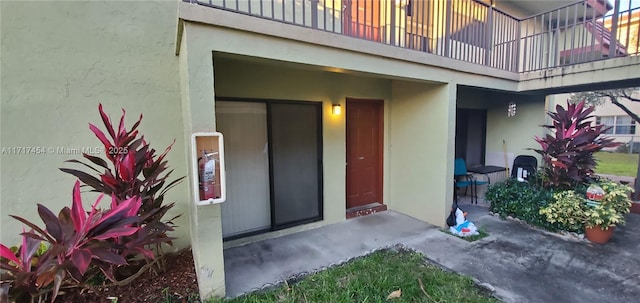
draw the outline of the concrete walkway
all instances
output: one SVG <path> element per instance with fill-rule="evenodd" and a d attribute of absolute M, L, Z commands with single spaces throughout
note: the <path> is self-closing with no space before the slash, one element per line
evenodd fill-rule
<path fill-rule="evenodd" d="M 261 288 L 266 285 L 279 283 L 287 279 L 325 268 L 371 252 L 378 249 L 409 241 L 420 237 L 425 234 L 444 235 L 438 228 L 393 211 L 384 211 L 379 214 L 369 215 L 322 227 L 276 238 L 257 242 L 224 250 L 226 287 L 227 296 L 234 297 L 240 294 Z"/>
<path fill-rule="evenodd" d="M 402 244 L 421 252 L 430 260 L 459 273 L 474 277 L 481 282 L 490 284 L 495 290 L 497 296 L 507 302 L 640 302 L 640 215 L 628 215 L 626 226 L 617 229 L 611 242 L 605 245 L 598 245 L 585 241 L 566 239 L 540 231 L 514 221 L 505 221 L 487 214 L 487 208 L 480 205 L 465 205 L 461 203 L 461 208 L 469 212 L 469 218 L 488 232 L 491 236 L 471 243 L 443 233 L 437 227 L 393 211 L 387 211 L 316 229 L 250 244 L 225 250 L 225 265 L 227 284 L 227 294 L 231 297 L 337 264 L 380 248 Z"/>

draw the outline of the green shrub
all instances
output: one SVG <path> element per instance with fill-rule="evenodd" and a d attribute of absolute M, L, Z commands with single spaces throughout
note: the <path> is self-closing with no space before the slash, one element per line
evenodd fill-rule
<path fill-rule="evenodd" d="M 554 202 L 540 209 L 540 214 L 544 215 L 549 223 L 554 224 L 558 224 L 562 230 L 581 232 L 585 226 L 590 227 L 601 226 L 605 229 L 617 225 L 621 225 L 625 224 L 624 215 L 630 211 L 631 202 L 627 194 L 632 190 L 629 187 L 612 181 L 607 179 L 600 179 L 595 184 L 601 186 L 605 193 L 603 199 L 598 203 L 592 206 L 588 205 L 584 194 L 571 190 L 559 192 L 553 195 Z"/>
<path fill-rule="evenodd" d="M 626 194 L 628 192 L 626 186 L 605 179 L 600 185 L 605 190 L 605 195 L 601 202 L 589 207 L 587 200 L 584 195 L 571 190 L 559 192 L 553 195 L 554 202 L 540 209 L 540 214 L 544 215 L 549 223 L 560 225 L 560 229 L 570 231 L 583 231 L 585 226 L 590 227 L 601 226 L 604 230 L 612 226 L 624 224 L 624 214 L 629 212 L 630 205 L 630 201 Z"/>
<path fill-rule="evenodd" d="M 560 225 L 560 229 L 570 231 L 582 231 L 584 228 L 584 224 L 586 217 L 586 207 L 585 200 L 582 195 L 578 194 L 572 190 L 555 193 L 553 196 L 554 202 L 545 207 L 542 207 L 539 211 L 541 215 L 544 215 L 547 221 L 552 224 L 556 224 Z"/>
<path fill-rule="evenodd" d="M 585 202 L 585 195 L 587 188 L 590 184 L 581 183 L 568 190 L 551 189 L 543 187 L 541 181 L 534 178 L 530 183 L 510 179 L 490 186 L 484 198 L 491 202 L 490 210 L 502 217 L 511 216 L 551 231 L 562 230 L 576 232 L 583 232 L 585 224 L 590 226 L 595 224 L 616 225 L 624 224 L 624 214 L 628 213 L 631 206 L 631 202 L 628 195 L 632 188 L 613 181 L 601 178 L 592 181 L 604 189 L 605 195 L 599 207 L 588 207 Z"/>
<path fill-rule="evenodd" d="M 546 206 L 552 202 L 552 191 L 548 189 L 532 184 L 525 182 L 519 182 L 513 179 L 490 185 L 485 195 L 485 199 L 491 202 L 490 211 L 498 214 L 502 217 L 510 216 L 518 218 L 534 225 L 542 227 L 549 230 L 557 230 L 560 228 L 559 224 L 554 224 L 547 221 L 545 216 L 539 213 L 541 208 Z"/>
<path fill-rule="evenodd" d="M 606 204 L 601 203 L 592 207 L 588 207 L 585 213 L 585 219 L 584 223 L 586 227 L 600 227 L 604 230 L 617 225 L 624 225 L 625 223 L 624 217 L 622 213 L 618 212 L 611 206 Z"/>

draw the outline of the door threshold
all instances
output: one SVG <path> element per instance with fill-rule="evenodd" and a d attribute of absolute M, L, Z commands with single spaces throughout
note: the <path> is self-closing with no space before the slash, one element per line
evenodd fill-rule
<path fill-rule="evenodd" d="M 368 204 L 347 209 L 346 212 L 346 218 L 349 219 L 362 216 L 368 215 L 382 211 L 383 211 L 387 210 L 387 206 L 378 202 Z"/>

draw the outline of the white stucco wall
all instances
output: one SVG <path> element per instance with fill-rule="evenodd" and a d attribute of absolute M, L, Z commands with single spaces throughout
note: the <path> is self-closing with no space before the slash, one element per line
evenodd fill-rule
<path fill-rule="evenodd" d="M 41 1 L 36 2 L 1 1 L 1 8 L 1 111 L 1 144 L 2 148 L 21 147 L 68 148 L 99 147 L 103 146 L 88 128 L 88 123 L 102 125 L 97 108 L 101 101 L 113 120 L 118 120 L 121 107 L 127 110 L 127 125 L 131 126 L 140 113 L 145 114 L 140 130 L 155 149 L 161 151 L 176 138 L 175 145 L 167 158 L 176 178 L 186 174 L 178 76 L 178 59 L 174 54 L 175 42 L 177 2 L 170 1 L 86 2 Z M 9 246 L 18 244 L 22 224 L 7 215 L 15 214 L 40 223 L 36 213 L 36 203 L 42 203 L 56 213 L 63 207 L 71 205 L 71 192 L 75 178 L 58 170 L 59 167 L 82 168 L 62 161 L 83 157 L 59 151 L 44 154 L 0 154 L 1 167 L 0 214 L 0 241 Z M 176 201 L 176 205 L 168 215 L 184 214 L 175 223 L 180 226 L 172 235 L 177 237 L 175 249 L 189 245 L 187 183 L 172 190 L 166 197 L 165 202 Z M 85 207 L 89 207 L 95 195 L 85 194 Z"/>
<path fill-rule="evenodd" d="M 611 103 L 609 100 L 605 99 L 605 102 L 601 105 L 596 107 L 592 115 L 599 116 L 624 115 L 629 115 L 619 107 Z M 634 102 L 624 98 L 619 98 L 618 102 L 619 102 L 630 110 L 635 113 L 640 113 L 640 102 Z M 640 99 L 640 91 L 636 91 L 636 92 L 632 94 L 632 97 Z M 635 134 L 640 134 L 640 133 L 637 129 Z"/>

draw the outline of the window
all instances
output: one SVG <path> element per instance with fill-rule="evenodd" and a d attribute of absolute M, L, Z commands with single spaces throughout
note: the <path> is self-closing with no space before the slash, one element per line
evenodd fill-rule
<path fill-rule="evenodd" d="M 636 133 L 636 128 L 635 121 L 629 116 L 624 116 L 604 116 L 596 118 L 596 124 L 600 125 L 604 125 L 611 128 L 604 132 L 605 134 L 618 135 L 632 135 Z"/>

